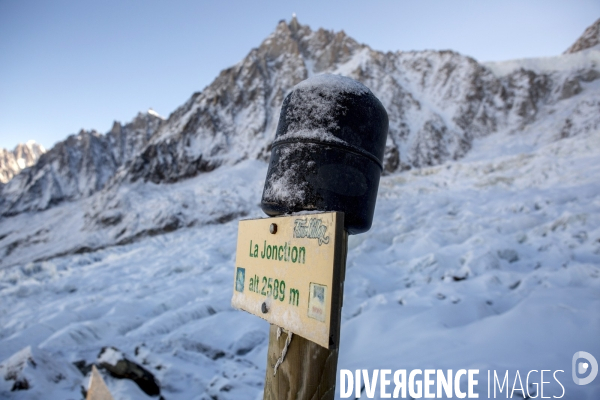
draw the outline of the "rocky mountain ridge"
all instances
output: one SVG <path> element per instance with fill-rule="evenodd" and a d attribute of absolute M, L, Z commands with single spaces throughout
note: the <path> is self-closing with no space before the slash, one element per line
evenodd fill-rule
<path fill-rule="evenodd" d="M 46 149 L 41 145 L 32 140 L 27 142 L 18 144 L 13 150 L 0 149 L 0 184 L 4 184 L 9 181 L 22 170 L 35 164 L 41 155 L 46 152 Z"/>
<path fill-rule="evenodd" d="M 27 211 L 43 210 L 67 200 L 74 200 L 85 197 L 102 189 L 115 174 L 118 168 L 128 163 L 144 146 L 162 123 L 162 119 L 152 113 L 139 113 L 132 122 L 124 125 L 115 121 L 110 131 L 103 135 L 94 130 L 90 131 L 81 130 L 78 134 L 70 136 L 42 155 L 36 163 L 29 168 L 23 170 L 0 189 L 0 213 L 5 217 Z"/>
<path fill-rule="evenodd" d="M 557 139 L 575 135 L 600 123 L 598 113 L 587 114 L 584 110 L 596 108 L 598 98 L 581 92 L 600 77 L 596 54 L 582 58 L 575 54 L 559 56 L 570 66 L 561 70 L 518 67 L 507 73 L 499 73 L 473 59 L 451 51 L 378 52 L 342 33 L 320 29 L 315 31 L 293 18 L 289 23 L 281 20 L 273 33 L 239 63 L 225 70 L 204 90 L 196 93 L 164 121 L 153 115 L 138 116 L 133 122 L 122 127 L 117 125 L 104 136 L 94 132 L 82 132 L 58 144 L 35 166 L 0 189 L 0 215 L 8 216 L 27 211 L 42 210 L 64 201 L 85 197 L 106 187 L 114 192 L 128 182 L 173 183 L 225 165 L 234 165 L 245 159 L 268 160 L 283 98 L 294 85 L 312 75 L 326 72 L 349 76 L 362 82 L 382 101 L 389 115 L 390 127 L 385 156 L 385 173 L 435 165 L 464 156 L 472 146 L 473 140 L 502 130 L 517 133 L 568 100 L 573 112 L 587 115 L 585 125 L 567 118 L 551 127 Z"/>
<path fill-rule="evenodd" d="M 277 123 L 282 100 L 294 85 L 312 75 L 325 72 L 342 74 L 361 81 L 381 99 L 390 117 L 390 137 L 386 151 L 386 172 L 415 167 L 430 166 L 463 156 L 469 149 L 473 139 L 507 128 L 516 131 L 535 120 L 540 109 L 581 92 L 581 82 L 590 82 L 598 78 L 598 66 L 592 62 L 566 73 L 540 72 L 533 70 L 519 69 L 505 76 L 495 76 L 490 70 L 473 59 L 450 51 L 429 51 L 381 53 L 355 41 L 344 33 L 322 30 L 313 31 L 293 18 L 290 23 L 280 22 L 273 33 L 237 65 L 222 72 L 218 78 L 201 93 L 196 94 L 174 113 L 156 135 L 144 152 L 146 156 L 133 163 L 127 174 L 132 181 L 172 182 L 226 164 L 234 164 L 245 158 L 267 159 Z"/>
<path fill-rule="evenodd" d="M 577 41 L 570 47 L 563 54 L 570 54 L 589 49 L 594 48 L 600 47 L 600 17 L 595 23 L 588 27 Z"/>

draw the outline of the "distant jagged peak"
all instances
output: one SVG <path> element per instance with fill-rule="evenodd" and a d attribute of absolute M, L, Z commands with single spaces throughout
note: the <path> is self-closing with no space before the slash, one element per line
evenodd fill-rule
<path fill-rule="evenodd" d="M 167 119 L 161 115 L 152 108 L 150 108 L 145 112 L 138 112 L 133 119 L 129 122 L 124 124 L 119 121 L 114 120 L 113 124 L 124 125 L 135 124 L 141 121 L 164 121 Z"/>
<path fill-rule="evenodd" d="M 34 164 L 40 156 L 46 152 L 46 149 L 42 145 L 38 143 L 33 140 L 30 140 L 25 143 L 17 145 L 13 152 L 18 160 L 20 164 L 22 169 Z"/>
<path fill-rule="evenodd" d="M 304 25 L 299 22 L 297 17 L 294 13 L 289 23 L 284 19 L 280 20 L 274 32 L 263 41 L 260 48 L 271 46 L 278 40 L 292 39 L 300 44 L 302 43 L 319 41 L 323 45 L 334 40 L 338 42 L 347 41 L 351 42 L 353 46 L 360 44 L 350 37 L 342 30 L 337 32 L 332 30 L 328 30 L 321 28 L 315 31 L 312 30 L 309 25 Z"/>
<path fill-rule="evenodd" d="M 15 153 L 25 151 L 23 150 L 28 149 L 37 153 L 41 154 L 45 152 L 45 148 L 34 140 L 29 140 L 25 142 L 17 144 L 13 150 L 11 152 Z M 7 149 L 1 149 L 4 151 L 10 151 Z"/>
<path fill-rule="evenodd" d="M 26 141 L 28 142 L 18 144 L 13 150 L 0 149 L 0 183 L 6 183 L 9 181 L 22 170 L 35 164 L 42 154 L 46 153 L 46 150 L 42 145 L 32 140 Z"/>
<path fill-rule="evenodd" d="M 153 131 L 167 119 L 156 112 L 156 111 L 150 108 L 145 112 L 140 112 L 128 123 L 124 124 L 117 120 L 113 121 L 113 125 L 107 133 L 109 135 L 116 135 L 122 133 L 124 128 L 138 129 L 149 128 Z"/>
<path fill-rule="evenodd" d="M 104 136 L 103 134 L 94 129 L 87 130 L 82 127 L 76 134 L 72 134 L 68 136 L 65 140 L 57 143 L 57 145 L 61 145 L 61 143 L 66 142 L 73 143 L 78 142 L 82 142 L 86 143 L 89 142 L 90 138 L 94 137 L 98 138 Z"/>
<path fill-rule="evenodd" d="M 310 26 L 301 24 L 294 13 L 289 23 L 285 20 L 280 20 L 274 32 L 265 39 L 258 48 L 258 52 L 268 59 L 274 60 L 281 56 L 290 57 L 299 57 L 303 59 L 310 75 L 330 70 L 335 64 L 346 62 L 357 52 L 370 47 L 365 44 L 361 44 L 349 36 L 343 31 L 337 31 L 322 29 L 312 30 Z"/>
<path fill-rule="evenodd" d="M 27 142 L 19 144 L 15 147 L 14 152 L 16 153 L 20 152 L 24 152 L 25 150 L 26 149 L 32 152 L 38 156 L 46 152 L 46 150 L 43 145 L 42 145 L 38 143 L 34 140 L 28 140 Z"/>
<path fill-rule="evenodd" d="M 600 49 L 600 17 L 592 25 L 587 28 L 584 32 L 570 48 L 566 50 L 563 54 L 569 54 L 593 48 L 595 47 Z"/>
<path fill-rule="evenodd" d="M 133 120 L 125 124 L 115 121 L 110 131 L 104 134 L 92 129 L 82 129 L 57 143 L 27 168 L 18 171 L 18 175 L 14 172 L 19 166 L 11 152 L 0 150 L 0 182 L 5 183 L 0 185 L 0 216 L 16 215 L 22 212 L 44 210 L 65 201 L 70 201 L 85 197 L 102 189 L 112 179 L 119 168 L 126 164 L 140 152 L 163 123 L 163 119 L 147 112 L 140 112 Z M 12 165 L 10 172 L 6 165 Z"/>
<path fill-rule="evenodd" d="M 258 48 L 259 54 L 263 54 L 269 59 L 276 59 L 283 55 L 299 55 L 298 42 L 299 38 L 312 34 L 310 27 L 299 24 L 295 18 L 293 18 L 289 25 L 285 20 L 280 20 L 275 29 L 261 44 Z"/>
<path fill-rule="evenodd" d="M 295 13 L 293 13 L 289 23 L 285 19 L 281 19 L 278 23 L 276 28 L 272 35 L 276 35 L 279 33 L 298 35 L 302 36 L 303 35 L 310 34 L 312 31 L 308 25 L 304 25 L 300 24 Z"/>
<path fill-rule="evenodd" d="M 109 131 L 108 133 L 111 134 L 116 134 L 122 131 L 122 126 L 121 122 L 115 120 L 114 122 L 113 120 L 113 125 Z"/>
<path fill-rule="evenodd" d="M 301 28 L 301 26 L 298 21 L 295 13 L 292 14 L 292 19 L 290 20 L 289 27 L 292 32 L 297 31 Z"/>

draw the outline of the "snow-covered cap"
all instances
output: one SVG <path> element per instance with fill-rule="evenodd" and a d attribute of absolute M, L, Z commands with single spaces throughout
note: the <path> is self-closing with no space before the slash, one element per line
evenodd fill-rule
<path fill-rule="evenodd" d="M 350 234 L 363 233 L 371 227 L 388 129 L 388 116 L 382 104 L 366 86 L 352 79 L 338 75 L 325 74 L 312 77 L 296 85 L 285 99 L 282 106 L 261 203 L 262 210 L 270 217 L 300 211 L 344 211 L 344 227 Z"/>
<path fill-rule="evenodd" d="M 339 75 L 329 74 L 320 74 L 305 80 L 296 85 L 284 100 L 273 146 L 288 142 L 304 142 L 337 144 L 372 159 L 382 168 L 383 158 L 388 128 L 388 118 L 386 110 L 381 103 L 365 85 L 353 79 Z"/>

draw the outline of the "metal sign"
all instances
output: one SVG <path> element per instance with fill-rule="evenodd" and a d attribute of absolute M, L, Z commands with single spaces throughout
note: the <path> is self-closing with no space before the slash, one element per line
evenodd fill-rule
<path fill-rule="evenodd" d="M 343 212 L 322 213 L 239 221 L 239 227 L 233 288 L 232 307 L 246 311 L 327 348 L 338 346 L 334 333 L 338 326 L 341 307 L 341 284 L 345 257 Z"/>

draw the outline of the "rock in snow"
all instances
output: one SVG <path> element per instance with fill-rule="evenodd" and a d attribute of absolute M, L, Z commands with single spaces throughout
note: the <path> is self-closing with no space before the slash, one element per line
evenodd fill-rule
<path fill-rule="evenodd" d="M 155 379 L 153 374 L 140 365 L 126 358 L 124 354 L 114 347 L 105 347 L 99 353 L 97 361 L 99 367 L 107 370 L 113 377 L 121 379 L 129 379 L 135 382 L 140 388 L 145 393 L 150 396 L 156 396 L 160 395 L 160 389 L 158 384 Z"/>
<path fill-rule="evenodd" d="M 28 394 L 19 398 L 46 398 L 45 395 L 51 392 L 57 397 L 68 398 L 74 393 L 78 393 L 81 383 L 79 372 L 71 365 L 60 361 L 56 361 L 52 355 L 39 348 L 32 349 L 31 345 L 27 346 L 0 363 L 0 397 L 5 398 L 12 397 L 11 393 L 25 392 Z"/>

